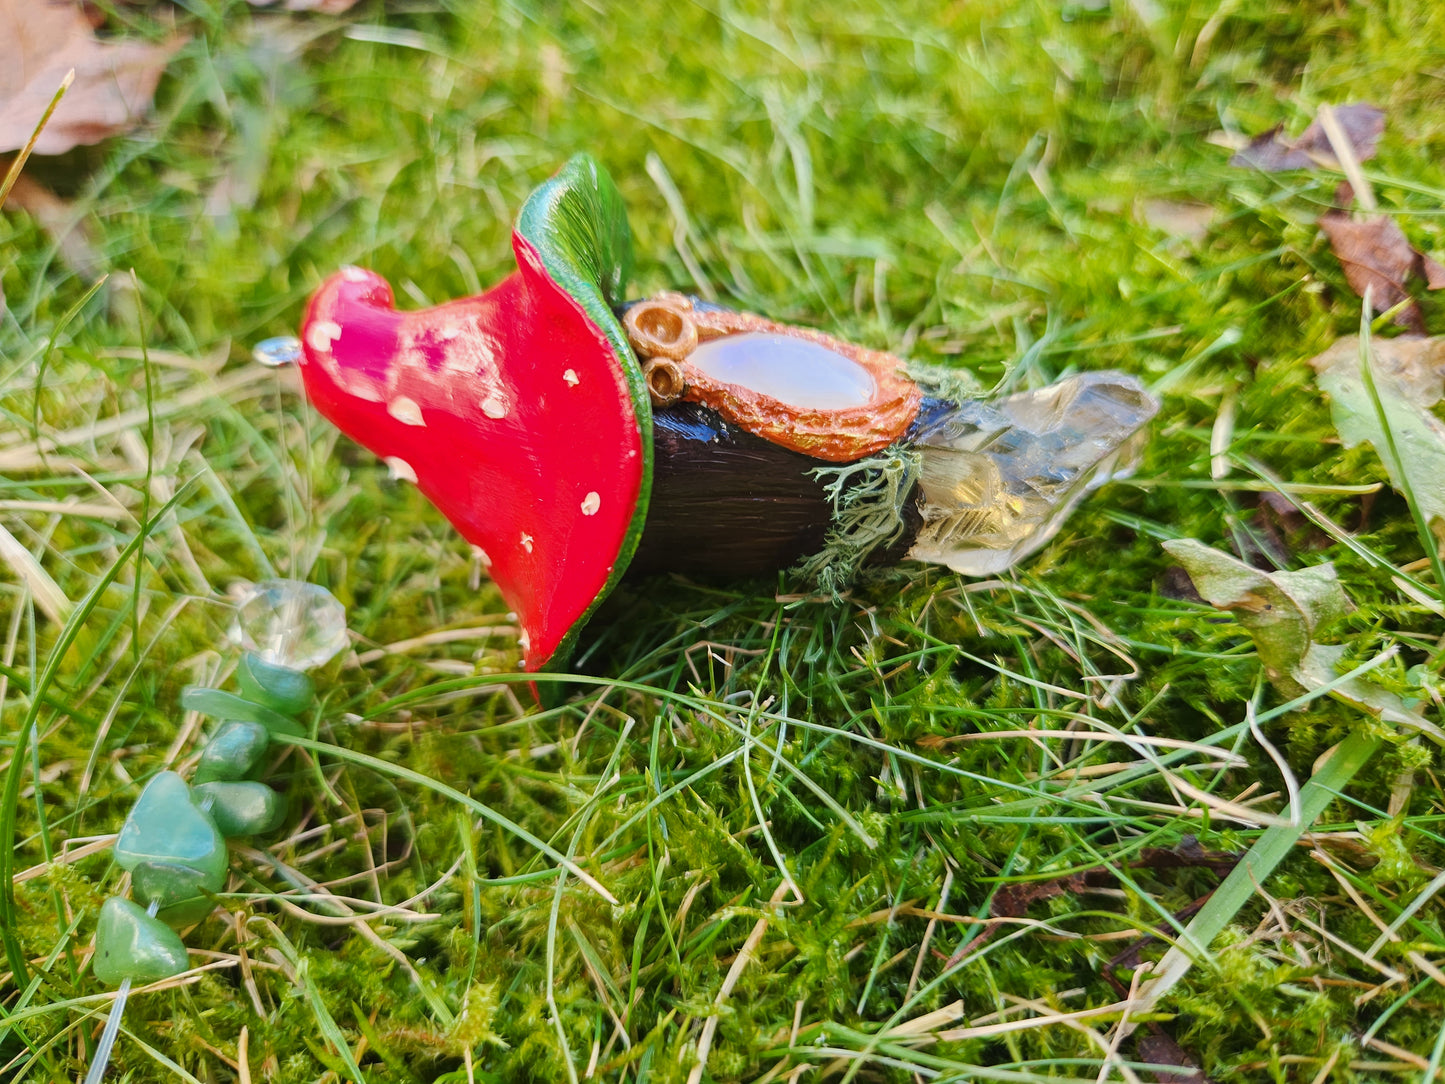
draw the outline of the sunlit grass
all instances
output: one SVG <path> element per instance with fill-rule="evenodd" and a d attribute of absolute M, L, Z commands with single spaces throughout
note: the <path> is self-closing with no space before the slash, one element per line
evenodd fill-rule
<path fill-rule="evenodd" d="M 1376 101 L 1390 120 L 1370 181 L 1419 248 L 1444 251 L 1436 6 L 1052 4 L 734 6 L 362 5 L 343 19 L 285 16 L 219 0 L 179 12 L 193 40 L 173 65 L 148 128 L 25 171 L 72 201 L 108 282 L 98 290 L 23 213 L 0 221 L 0 524 L 30 556 L 6 561 L 0 627 L 10 889 L 0 1001 L 0 1078 L 63 1081 L 84 1073 L 108 1002 L 86 961 L 100 900 L 125 887 L 105 844 L 146 779 L 195 755 L 210 723 L 178 708 L 180 687 L 229 679 L 227 588 L 273 574 L 314 578 L 347 603 L 356 649 L 322 673 L 310 738 L 274 757 L 294 813 L 279 837 L 236 848 L 225 908 L 185 935 L 196 971 L 131 996 L 112 1079 L 392 1080 L 1087 1080 L 1143 1074 L 1137 1037 L 1162 1028 L 1216 1079 L 1418 1078 L 1440 1059 L 1444 821 L 1433 750 L 1318 694 L 1285 711 L 1238 624 L 1184 598 L 1160 541 L 1192 536 L 1266 566 L 1335 562 L 1358 609 L 1330 630 L 1352 666 L 1440 719 L 1439 589 L 1410 511 L 1370 449 L 1341 450 L 1305 360 L 1359 323 L 1359 305 L 1313 225 L 1339 177 L 1235 171 L 1211 135 L 1303 126 L 1319 102 Z M 515 627 L 466 546 L 417 495 L 305 408 L 293 380 L 247 363 L 254 340 L 290 331 L 319 277 L 345 262 L 376 268 L 410 307 L 480 290 L 510 270 L 509 219 L 531 187 L 583 148 L 608 166 L 627 200 L 639 256 L 634 292 L 677 287 L 974 373 L 983 387 L 1022 386 L 1109 365 L 1143 376 L 1165 403 L 1136 482 L 1107 486 L 1017 575 L 973 583 L 932 567 L 883 572 L 834 604 L 795 580 L 705 585 L 664 577 L 622 587 L 538 707 L 517 667 Z M 1289 780 L 1251 734 L 1250 711 L 1300 784 L 1339 742 L 1379 748 L 1291 847 Z M 1128 996 L 1147 975 L 1107 965 L 1142 935 L 1155 962 L 1197 914 L 1223 934 L 1150 1013 Z M 1203 911 L 1215 874 L 1132 864 L 1194 836 L 1206 851 L 1270 850 L 1274 874 Z M 1021 918 L 996 912 L 999 887 L 1108 868 L 1114 886 L 1038 900 Z M 1197 241 L 1149 225 L 1158 199 L 1209 212 Z M 156 10 L 125 6 L 114 24 L 144 28 Z"/>

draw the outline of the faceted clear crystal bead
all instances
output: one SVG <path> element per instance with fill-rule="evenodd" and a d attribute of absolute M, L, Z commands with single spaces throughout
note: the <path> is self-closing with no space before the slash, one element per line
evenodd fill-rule
<path fill-rule="evenodd" d="M 292 580 L 273 580 L 247 586 L 237 599 L 236 616 L 229 633 L 230 641 L 244 649 L 254 652 L 267 663 L 297 670 L 311 669 L 325 664 L 348 645 L 345 609 L 330 593 L 315 584 Z"/>
<path fill-rule="evenodd" d="M 701 343 L 688 357 L 688 363 L 719 382 L 742 386 L 797 408 L 827 410 L 854 408 L 866 405 L 874 396 L 875 384 L 872 375 L 859 363 L 819 344 L 797 337 L 761 332 L 751 332 L 718 338 Z"/>

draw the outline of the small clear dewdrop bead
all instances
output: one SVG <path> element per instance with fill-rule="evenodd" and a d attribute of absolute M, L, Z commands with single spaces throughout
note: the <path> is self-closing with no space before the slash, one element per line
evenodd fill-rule
<path fill-rule="evenodd" d="M 274 368 L 297 363 L 301 355 L 301 344 L 298 338 L 291 336 L 279 336 L 266 339 L 256 344 L 252 354 L 254 360 L 263 365 Z"/>
<path fill-rule="evenodd" d="M 345 608 L 327 591 L 316 584 L 293 580 L 271 580 L 243 586 L 236 594 L 236 613 L 228 634 L 230 641 L 245 650 L 256 652 L 266 662 L 299 670 L 308 670 L 325 664 L 348 645 Z"/>

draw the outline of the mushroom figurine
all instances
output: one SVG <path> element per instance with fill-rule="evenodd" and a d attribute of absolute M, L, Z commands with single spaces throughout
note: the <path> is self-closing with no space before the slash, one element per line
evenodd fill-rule
<path fill-rule="evenodd" d="M 524 666 L 532 672 L 562 664 L 586 619 L 623 577 L 665 572 L 731 577 L 764 575 L 795 566 L 827 589 L 842 590 L 864 564 L 908 559 L 938 563 L 972 576 L 998 573 L 1045 544 L 1083 494 L 1129 467 L 1157 405 L 1135 377 L 1095 371 L 994 401 L 945 398 L 909 376 L 901 359 L 823 334 L 669 292 L 629 303 L 630 232 L 620 196 L 608 175 L 590 156 L 578 155 L 530 195 L 512 234 L 517 270 L 485 293 L 418 311 L 397 311 L 389 284 L 373 272 L 347 267 L 326 280 L 308 303 L 300 333 L 300 365 L 307 396 L 320 412 L 424 493 L 476 549 L 519 623 Z"/>

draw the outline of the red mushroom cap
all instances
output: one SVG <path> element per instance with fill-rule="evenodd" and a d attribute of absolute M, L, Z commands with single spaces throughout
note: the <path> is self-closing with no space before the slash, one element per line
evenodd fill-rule
<path fill-rule="evenodd" d="M 485 294 L 414 312 L 396 312 L 391 289 L 379 275 L 352 267 L 328 278 L 311 300 L 302 325 L 302 371 L 308 396 L 324 416 L 387 462 L 394 474 L 413 480 L 466 539 L 485 553 L 491 576 L 520 623 L 524 664 L 534 671 L 563 658 L 581 624 L 624 573 L 642 530 L 651 478 L 651 413 L 641 372 L 609 303 L 621 296 L 631 243 L 619 197 L 609 178 L 589 157 L 578 155 L 527 200 L 512 239 L 519 270 Z"/>

